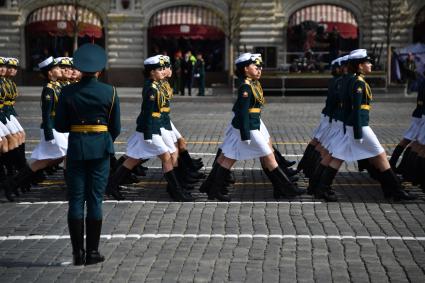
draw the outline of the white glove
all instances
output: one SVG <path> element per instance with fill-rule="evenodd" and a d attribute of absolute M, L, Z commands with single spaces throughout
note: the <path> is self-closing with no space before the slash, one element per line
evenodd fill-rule
<path fill-rule="evenodd" d="M 152 139 L 149 139 L 144 141 L 147 142 L 145 143 L 152 144 Z"/>
<path fill-rule="evenodd" d="M 355 139 L 355 142 L 361 144 L 363 143 L 363 139 Z"/>
<path fill-rule="evenodd" d="M 53 139 L 48 141 L 47 142 L 47 143 L 52 144 L 56 144 L 56 143 L 55 139 Z"/>
<path fill-rule="evenodd" d="M 242 142 L 248 145 L 250 145 L 251 141 L 252 140 L 243 140 Z"/>

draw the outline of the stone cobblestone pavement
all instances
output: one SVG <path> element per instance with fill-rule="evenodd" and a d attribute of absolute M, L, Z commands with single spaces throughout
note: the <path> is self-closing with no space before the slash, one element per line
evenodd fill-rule
<path fill-rule="evenodd" d="M 100 249 L 106 257 L 105 263 L 87 267 L 70 266 L 71 250 L 66 223 L 66 192 L 61 175 L 57 173 L 14 203 L 0 202 L 0 282 L 245 282 L 425 282 L 425 195 L 416 187 L 406 184 L 411 192 L 418 196 L 418 200 L 410 202 L 389 202 L 384 199 L 378 185 L 364 173 L 357 172 L 355 164 L 345 164 L 336 179 L 335 187 L 340 201 L 326 204 L 307 195 L 294 199 L 273 200 L 271 184 L 262 172 L 258 160 L 237 163 L 234 172 L 237 182 L 232 193 L 233 202 L 223 203 L 208 201 L 204 194 L 196 193 L 197 201 L 189 203 L 171 202 L 166 192 L 158 160 L 150 160 L 148 176 L 141 178 L 138 184 L 124 187 L 125 201 L 106 200 L 104 206 L 104 222 Z M 201 98 L 199 102 L 174 103 L 172 116 L 173 121 L 187 139 L 190 151 L 197 157 L 202 157 L 206 166 L 205 172 L 209 172 L 217 147 L 222 138 L 223 131 L 231 116 L 231 103 L 206 103 Z M 263 118 L 276 144 L 290 159 L 299 160 L 311 133 L 317 123 L 322 103 L 271 103 L 266 106 Z M 413 104 L 383 102 L 374 104 L 371 114 L 372 127 L 390 155 L 408 125 Z M 28 136 L 27 150 L 29 154 L 39 140 L 39 102 L 18 103 L 17 109 Z M 140 107 L 137 103 L 122 103 L 123 131 L 116 144 L 116 150 L 120 153 L 124 152 L 127 138 L 132 134 Z M 306 187 L 306 179 L 300 178 L 299 185 Z"/>

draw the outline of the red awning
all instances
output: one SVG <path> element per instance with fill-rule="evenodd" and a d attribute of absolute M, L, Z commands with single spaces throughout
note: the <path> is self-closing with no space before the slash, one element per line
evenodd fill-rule
<path fill-rule="evenodd" d="M 169 37 L 181 37 L 189 39 L 216 40 L 223 39 L 224 35 L 223 31 L 216 27 L 203 25 L 179 25 L 165 25 L 157 26 L 149 28 L 149 36 L 154 38 Z"/>
<path fill-rule="evenodd" d="M 339 35 L 343 38 L 347 39 L 349 38 L 356 39 L 358 36 L 358 27 L 351 24 L 334 22 L 324 22 L 319 24 L 324 24 L 326 28 L 326 32 L 332 32 L 335 27 L 338 31 Z"/>
<path fill-rule="evenodd" d="M 100 17 L 93 12 L 83 7 L 78 7 L 76 8 L 72 5 L 57 5 L 53 6 L 47 6 L 34 11 L 28 18 L 26 27 L 28 32 L 33 35 L 38 35 L 47 34 L 53 36 L 73 36 L 75 28 L 75 19 L 78 19 L 78 36 L 82 37 L 87 36 L 98 38 L 103 36 L 102 26 Z"/>
<path fill-rule="evenodd" d="M 43 22 L 38 22 L 27 25 L 27 30 L 30 34 L 34 35 L 38 35 L 47 34 L 53 36 L 73 36 L 74 32 L 74 23 L 69 21 L 45 21 Z M 101 38 L 103 35 L 102 28 L 94 25 L 84 23 L 80 23 L 78 30 L 78 36 L 81 37 L 88 36 L 97 38 Z"/>

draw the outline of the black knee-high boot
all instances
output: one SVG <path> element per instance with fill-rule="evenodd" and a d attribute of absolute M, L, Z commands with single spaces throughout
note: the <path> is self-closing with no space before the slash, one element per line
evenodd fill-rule
<path fill-rule="evenodd" d="M 321 154 L 317 150 L 313 150 L 311 155 L 303 171 L 306 177 L 311 178 L 311 177 L 321 160 Z"/>
<path fill-rule="evenodd" d="M 83 219 L 68 219 L 68 227 L 70 235 L 72 247 L 73 259 L 73 264 L 76 265 L 84 265 L 85 263 L 84 237 L 84 223 Z"/>
<path fill-rule="evenodd" d="M 328 166 L 323 170 L 319 183 L 315 189 L 314 194 L 316 198 L 324 198 L 326 201 L 331 202 L 337 201 L 336 193 L 332 190 L 331 186 L 334 179 L 338 171 L 338 170 Z"/>
<path fill-rule="evenodd" d="M 223 167 L 219 164 L 217 163 L 215 167 L 216 167 L 216 172 L 214 173 L 214 177 L 211 181 L 208 192 L 207 192 L 209 200 L 216 199 L 222 201 L 231 201 L 231 200 L 230 196 L 223 194 L 223 188 L 225 187 L 226 183 L 225 179 L 227 175 L 229 175 L 230 170 Z"/>
<path fill-rule="evenodd" d="M 108 181 L 108 184 L 106 190 L 106 194 L 113 197 L 117 200 L 123 200 L 124 198 L 120 192 L 119 191 L 119 186 L 121 183 L 123 179 L 124 179 L 130 174 L 131 170 L 126 167 L 122 165 L 117 168 L 117 170 L 110 177 Z"/>
<path fill-rule="evenodd" d="M 397 145 L 393 152 L 389 161 L 391 168 L 393 168 L 393 171 L 396 168 L 397 162 L 399 158 L 403 152 L 405 148 L 405 146 L 401 146 L 400 144 L 398 145 Z"/>
<path fill-rule="evenodd" d="M 304 169 L 307 162 L 311 155 L 313 150 L 314 150 L 314 146 L 312 144 L 308 144 L 306 148 L 302 157 L 297 166 L 297 170 L 300 171 Z"/>
<path fill-rule="evenodd" d="M 409 156 L 411 151 L 411 147 L 410 146 L 406 148 L 403 154 L 402 159 L 399 165 L 395 171 L 399 174 L 404 174 L 407 170 L 408 160 L 408 156 Z"/>
<path fill-rule="evenodd" d="M 273 196 L 277 201 L 282 196 L 281 192 L 278 186 L 276 186 L 276 182 L 272 182 L 273 190 Z M 264 166 L 262 166 L 263 171 L 269 179 L 271 181 L 273 177 L 268 169 Z"/>
<path fill-rule="evenodd" d="M 326 168 L 328 166 L 325 166 L 321 164 L 319 164 L 319 165 L 315 170 L 313 174 L 309 180 L 309 184 L 307 189 L 307 193 L 310 195 L 314 194 L 315 190 L 319 183 L 323 172 Z"/>
<path fill-rule="evenodd" d="M 406 170 L 404 171 L 402 175 L 405 181 L 413 181 L 415 169 L 416 161 L 418 154 L 418 153 L 412 150 L 409 154 L 407 158 Z"/>
<path fill-rule="evenodd" d="M 99 244 L 101 232 L 102 224 L 102 219 L 98 220 L 86 219 L 86 253 L 85 264 L 87 265 L 96 264 L 105 260 L 104 256 L 99 253 Z"/>
<path fill-rule="evenodd" d="M 202 161 L 196 162 L 196 161 L 194 162 L 192 158 L 190 156 L 188 151 L 186 150 L 180 152 L 179 157 L 185 165 L 186 166 L 191 169 L 195 171 L 199 170 L 200 169 L 204 166 L 203 165 Z"/>
<path fill-rule="evenodd" d="M 213 165 L 213 168 L 216 163 L 218 158 L 221 154 L 222 153 L 222 149 L 220 148 L 219 147 L 216 153 L 216 155 L 214 159 L 212 167 Z"/>
<path fill-rule="evenodd" d="M 296 184 L 292 183 L 290 180 L 281 169 L 280 167 L 276 167 L 276 168 L 272 170 L 268 176 L 270 177 L 270 180 L 275 188 L 279 191 L 281 196 L 291 197 L 295 196 L 300 195 L 306 192 L 304 189 L 298 188 Z"/>
<path fill-rule="evenodd" d="M 384 191 L 385 190 L 391 193 L 391 194 L 395 201 L 402 200 L 413 200 L 417 198 L 407 192 L 406 192 L 401 184 L 400 180 L 398 177 L 391 168 L 383 172 L 381 172 L 381 176 L 380 178 L 381 182 L 381 186 L 385 187 Z"/>
<path fill-rule="evenodd" d="M 211 185 L 212 185 L 212 181 L 216 178 L 216 173 L 219 166 L 220 165 L 216 162 L 215 162 L 208 176 L 201 185 L 199 189 L 200 192 L 203 193 L 208 193 Z"/>
<path fill-rule="evenodd" d="M 187 182 L 187 172 L 183 167 L 179 166 L 178 167 L 174 167 L 174 171 L 178 180 L 183 188 L 186 190 L 192 190 L 194 189 L 193 184 L 195 183 L 191 182 Z M 196 184 L 196 181 L 195 182 Z"/>
<path fill-rule="evenodd" d="M 32 170 L 28 164 L 24 164 L 26 165 L 14 176 L 10 177 L 9 176 L 5 183 L 9 186 L 10 190 L 11 190 L 17 195 L 19 195 L 18 188 L 27 187 L 25 186 L 30 186 L 31 182 L 37 172 L 32 171 Z"/>
<path fill-rule="evenodd" d="M 289 161 L 284 158 L 284 157 L 277 148 L 278 147 L 273 146 L 274 152 L 274 153 L 276 160 L 277 161 L 282 164 L 282 166 L 286 167 L 290 167 L 296 164 L 296 161 Z"/>
<path fill-rule="evenodd" d="M 179 182 L 175 172 L 173 171 L 175 170 L 172 170 L 163 174 L 168 184 L 168 188 L 167 190 L 172 198 L 177 201 L 184 201 L 184 202 L 188 201 L 192 201 L 195 199 L 190 193 L 185 190 Z"/>
<path fill-rule="evenodd" d="M 421 174 L 420 181 L 420 186 L 423 192 L 425 193 L 425 174 Z M 425 157 L 422 157 L 421 160 L 421 172 L 425 172 Z"/>

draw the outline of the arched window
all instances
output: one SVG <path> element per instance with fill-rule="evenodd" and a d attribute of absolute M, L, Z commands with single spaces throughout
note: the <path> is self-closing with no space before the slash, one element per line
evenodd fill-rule
<path fill-rule="evenodd" d="M 353 13 L 339 6 L 326 4 L 320 4 L 302 8 L 291 15 L 288 24 L 287 38 L 288 62 L 292 63 L 294 69 L 298 66 L 309 66 L 306 68 L 317 69 L 323 68 L 326 64 L 342 54 L 346 53 L 358 47 L 358 26 L 357 21 Z"/>
<path fill-rule="evenodd" d="M 159 11 L 150 18 L 148 32 L 149 54 L 165 53 L 169 55 L 173 58 L 177 54 L 184 53 L 189 50 L 193 54 L 202 53 L 205 63 L 205 67 L 207 71 L 222 71 L 224 68 L 224 63 L 225 35 L 223 31 L 223 21 L 221 17 L 212 10 L 198 6 L 183 5 L 170 7 Z"/>
<path fill-rule="evenodd" d="M 28 16 L 26 24 L 26 39 L 28 63 L 30 69 L 36 69 L 37 65 L 40 61 L 48 56 L 72 56 L 74 47 L 74 36 L 77 35 L 78 39 L 78 45 L 88 42 L 94 42 L 104 46 L 104 35 L 102 21 L 100 17 L 94 12 L 84 7 L 69 5 L 54 5 L 40 8 L 34 11 Z"/>

